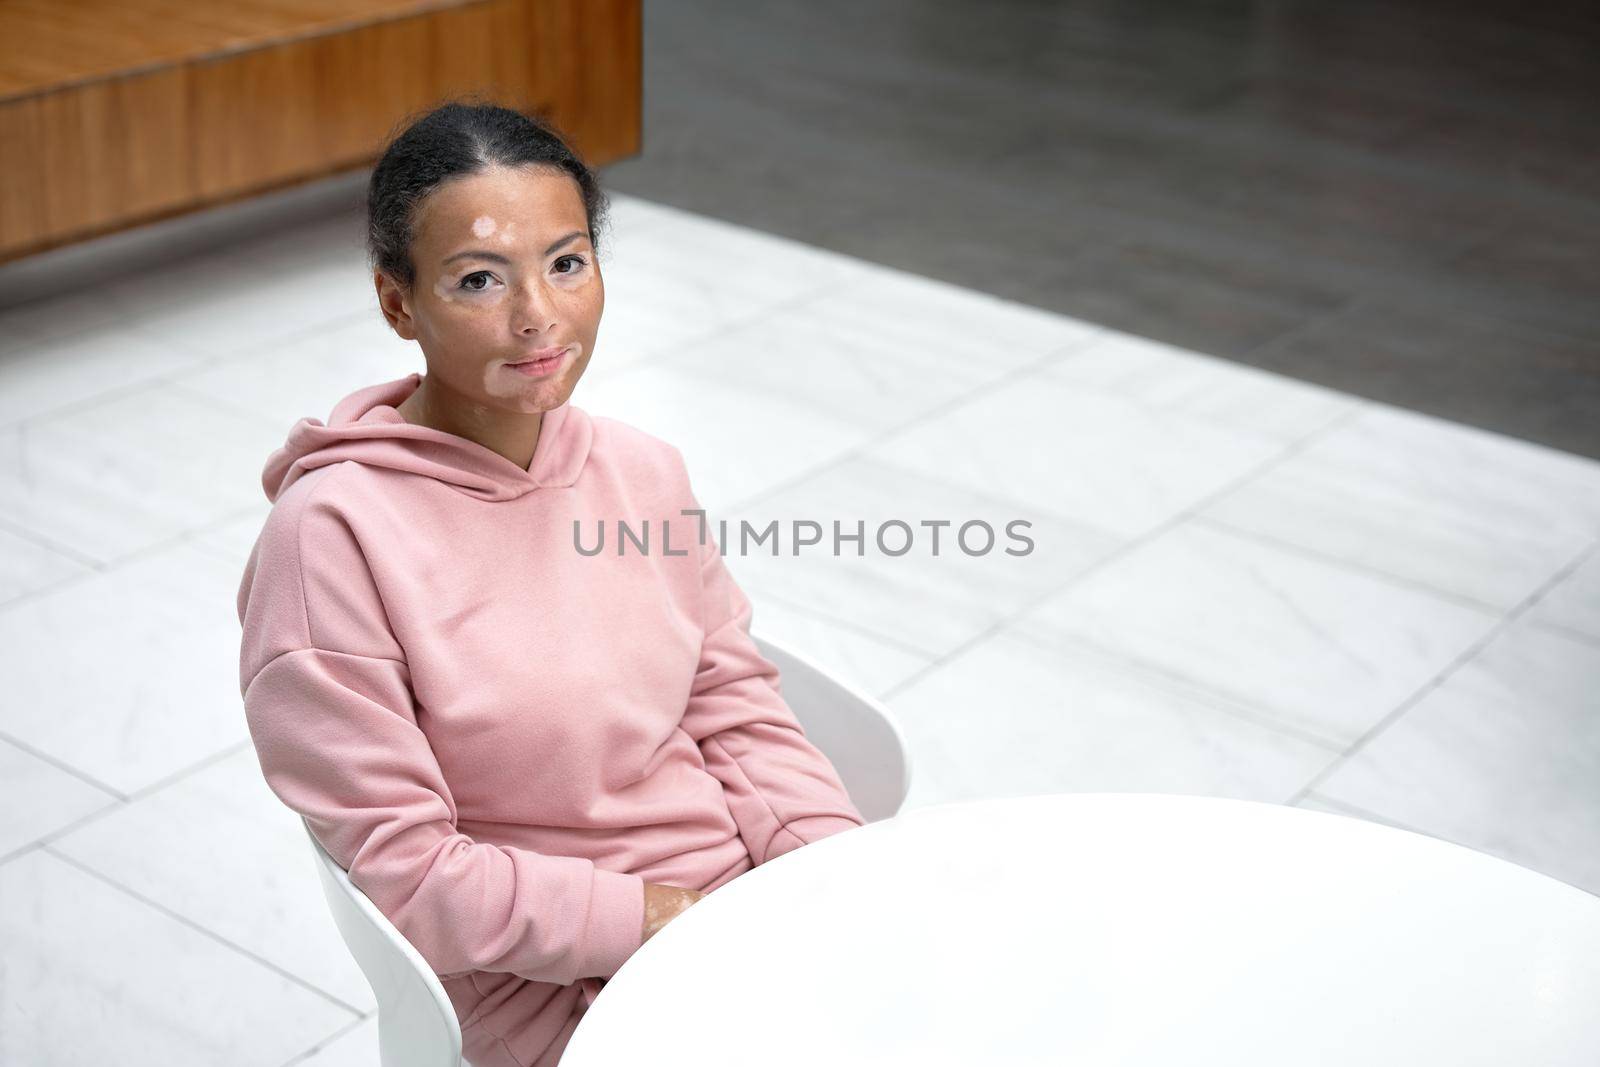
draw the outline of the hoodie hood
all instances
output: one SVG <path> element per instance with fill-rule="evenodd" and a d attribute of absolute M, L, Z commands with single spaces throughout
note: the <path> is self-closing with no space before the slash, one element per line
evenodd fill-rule
<path fill-rule="evenodd" d="M 594 429 L 588 414 L 567 402 L 543 413 L 540 434 L 528 469 L 524 470 L 494 451 L 469 439 L 407 422 L 396 407 L 421 384 L 422 375 L 415 372 L 399 379 L 365 387 L 345 397 L 334 408 L 327 423 L 310 416 L 295 422 L 284 445 L 268 458 L 261 481 L 268 500 L 274 502 L 307 472 L 350 459 L 367 466 L 404 471 L 444 482 L 461 493 L 485 500 L 512 500 L 538 488 L 570 486 L 576 481 L 589 454 Z"/>

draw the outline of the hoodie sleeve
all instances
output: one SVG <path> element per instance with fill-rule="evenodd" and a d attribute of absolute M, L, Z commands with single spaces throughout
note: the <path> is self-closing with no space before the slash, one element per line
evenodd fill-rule
<path fill-rule="evenodd" d="M 238 599 L 242 625 L 241 684 L 249 729 L 266 782 L 281 801 L 304 818 L 313 834 L 441 977 L 479 970 L 509 972 L 531 980 L 568 985 L 587 977 L 611 977 L 642 942 L 644 882 L 640 876 L 602 869 L 589 860 L 478 842 L 456 829 L 457 807 L 417 716 L 407 663 L 393 635 L 355 535 L 336 513 L 301 498 L 273 511 L 250 558 Z"/>
<path fill-rule="evenodd" d="M 812 842 L 866 823 L 827 757 L 807 739 L 798 720 L 780 694 L 778 668 L 761 654 L 750 635 L 753 607 L 728 570 L 713 537 L 701 549 L 701 579 L 705 617 L 705 635 L 682 726 L 700 747 L 708 771 L 722 783 L 729 809 L 756 866 Z"/>

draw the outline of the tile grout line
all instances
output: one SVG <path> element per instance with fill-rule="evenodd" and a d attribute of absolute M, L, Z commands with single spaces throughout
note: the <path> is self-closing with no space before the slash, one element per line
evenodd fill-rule
<path fill-rule="evenodd" d="M 1129 657 L 1090 642 L 1070 636 L 1055 638 L 1053 643 L 1043 635 L 1022 627 L 992 636 L 1008 636 L 1045 653 L 1067 650 L 1076 655 L 1093 661 L 1108 672 L 1267 730 L 1333 754 L 1340 752 L 1345 743 L 1328 734 L 1320 733 L 1288 720 L 1283 713 L 1213 689 L 1202 682 L 1168 669 L 1154 662 Z"/>
<path fill-rule="evenodd" d="M 126 394 L 165 384 L 177 384 L 185 377 L 197 375 L 227 363 L 259 354 L 265 350 L 301 342 L 322 330 L 345 327 L 354 323 L 359 315 L 370 314 L 374 308 L 323 319 L 290 334 L 226 353 L 199 350 L 146 331 L 138 321 L 130 322 L 128 329 L 150 343 L 177 348 L 194 359 L 192 363 L 94 393 L 55 408 L 0 422 L 0 431 L 8 431 L 53 421 L 59 417 L 70 417 Z M 99 327 L 86 327 L 80 331 L 41 344 L 69 343 Z"/>
<path fill-rule="evenodd" d="M 1600 635 L 1592 634 L 1561 623 L 1555 623 L 1537 619 L 1529 619 L 1528 625 L 1575 642 L 1595 647 L 1600 650 Z"/>
<path fill-rule="evenodd" d="M 823 280 L 770 305 L 763 306 L 759 310 L 721 322 L 702 332 L 690 334 L 671 342 L 652 354 L 643 355 L 632 361 L 605 371 L 596 380 L 605 381 L 639 373 L 644 369 L 670 365 L 675 359 L 686 358 L 686 354 L 677 350 L 716 339 L 727 334 L 743 330 L 755 325 L 768 316 L 789 311 L 811 300 L 824 297 L 835 291 L 835 287 L 844 284 L 845 278 Z"/>
<path fill-rule="evenodd" d="M 1467 608 L 1498 615 L 1510 609 L 1504 606 L 1481 600 L 1469 595 L 1384 570 L 1363 561 L 1346 558 L 1299 543 L 1249 529 L 1202 513 L 1193 517 L 1196 524 L 1213 528 L 1218 532 L 1278 549 L 1326 565 L 1340 567 L 1406 591 L 1428 595 Z"/>
<path fill-rule="evenodd" d="M 54 767 L 58 770 L 106 794 L 115 801 L 122 802 L 128 800 L 128 795 L 91 776 L 86 772 L 61 759 L 50 754 L 22 740 L 7 730 L 0 730 L 0 742 L 9 744 L 33 757 Z M 0 864 L 4 863 L 11 854 L 0 855 Z"/>
<path fill-rule="evenodd" d="M 1286 437 L 1267 431 L 1241 426 L 1225 417 L 1144 400 L 1119 387 L 1092 380 L 1083 380 L 1069 376 L 1074 360 L 1066 358 L 1043 369 L 1051 382 L 1070 387 L 1075 391 L 1113 399 L 1153 414 L 1229 431 L 1236 436 L 1285 446 L 1320 430 L 1320 424 L 1298 436 Z M 1108 329 L 1082 348 L 1089 348 L 1100 343 L 1114 344 L 1130 341 L 1137 344 L 1161 346 L 1172 349 L 1182 357 L 1224 365 L 1214 370 L 1218 373 L 1247 380 L 1258 375 L 1272 380 L 1268 383 L 1273 389 L 1304 390 L 1328 394 L 1331 399 L 1341 405 L 1374 406 L 1380 402 L 1286 375 L 1282 373 L 1119 330 Z M 1339 417 L 1343 412 L 1336 411 L 1324 421 Z"/>
<path fill-rule="evenodd" d="M 213 396 L 182 380 L 190 374 L 173 374 L 161 383 L 178 395 L 204 407 L 220 410 L 255 423 L 264 429 L 269 425 L 277 432 L 287 434 L 299 420 L 290 423 L 286 430 L 274 416 L 267 415 L 260 410 L 241 405 L 234 401 Z"/>
<path fill-rule="evenodd" d="M 113 796 L 114 800 L 51 831 L 0 857 L 0 867 L 31 851 L 45 850 L 59 840 L 87 826 L 109 817 L 150 796 L 233 756 L 253 744 L 253 739 L 247 738 L 231 744 L 136 790 L 125 794 L 106 785 L 98 786 Z M 72 774 L 93 782 L 80 771 L 73 769 Z M 18 745 L 31 753 L 33 749 Z"/>
<path fill-rule="evenodd" d="M 1587 546 L 1532 593 L 1525 597 L 1433 677 L 1429 679 L 1353 742 L 1347 749 L 1303 786 L 1291 799 L 1290 804 L 1295 803 L 1316 789 L 1351 758 L 1390 728 L 1427 695 L 1440 687 L 1463 667 L 1473 661 L 1544 597 L 1553 588 L 1561 583 L 1600 549 L 1600 541 Z"/>
<path fill-rule="evenodd" d="M 1141 534 L 1123 543 L 1103 557 L 1058 585 L 1051 587 L 966 641 L 947 651 L 931 664 L 907 678 L 884 694 L 885 701 L 977 645 L 1011 626 L 1042 603 L 1055 597 L 1175 528 L 1216 500 L 1250 483 L 1310 445 L 1314 441 L 1340 427 L 1360 414 L 1365 406 L 1357 404 L 1345 413 L 1329 421 L 1316 431 L 1290 444 L 1268 459 Z"/>
<path fill-rule="evenodd" d="M 21 523 L 0 512 L 0 529 L 10 534 L 63 557 L 84 567 L 99 570 L 104 567 L 104 562 L 95 557 L 83 553 L 69 545 L 56 541 Z M 0 601 L 0 610 L 14 601 Z M 31 594 L 31 590 L 19 595 L 18 599 Z"/>
<path fill-rule="evenodd" d="M 1104 331 L 1096 328 L 1089 335 L 1050 349 L 1000 376 L 971 390 L 943 401 L 906 421 L 889 426 L 842 452 L 775 484 L 727 505 L 723 512 L 740 511 L 797 486 L 826 471 L 863 456 L 867 451 L 894 437 L 951 412 L 974 399 L 1008 386 L 1023 377 L 1040 373 L 1063 356 L 1099 337 Z M 1080 520 L 1073 520 L 1076 525 L 1086 525 Z"/>
<path fill-rule="evenodd" d="M 1537 874 L 1563 883 L 1590 895 L 1595 895 L 1592 889 L 1566 877 L 1531 867 L 1521 859 L 1513 859 L 1497 849 L 1468 844 L 1439 832 L 1430 831 L 1327 795 L 1312 793 L 1306 797 L 1335 810 L 1331 813 L 1361 819 L 1401 831 L 1412 833 L 1503 860 Z M 1282 805 L 1302 810 L 1316 810 L 1302 807 L 1298 801 Z"/>
<path fill-rule="evenodd" d="M 937 655 L 931 650 L 910 644 L 900 639 L 892 639 L 855 621 L 842 619 L 808 605 L 800 603 L 780 594 L 775 594 L 752 583 L 751 587 L 762 599 L 774 602 L 788 609 L 805 615 L 814 621 L 823 622 L 885 645 L 911 656 L 921 659 L 929 659 Z"/>
<path fill-rule="evenodd" d="M 99 576 L 104 576 L 130 563 L 134 563 L 151 556 L 155 556 L 190 542 L 219 527 L 254 514 L 258 504 L 233 510 L 206 522 L 144 545 L 123 554 L 85 564 L 89 569 L 37 588 L 28 590 L 14 598 L 0 603 L 0 615 L 26 603 Z M 30 538 L 52 550 L 61 551 L 62 547 L 35 534 Z M 205 553 L 220 562 L 224 562 L 218 552 L 212 551 Z M 12 523 L 0 516 L 0 527 L 10 527 Z M 195 543 L 195 551 L 202 551 L 201 546 Z"/>
<path fill-rule="evenodd" d="M 361 1013 L 360 1017 L 344 1024 L 318 1041 L 309 1048 L 295 1055 L 280 1065 L 280 1067 L 294 1067 L 298 1064 L 304 1064 L 312 1057 L 319 1054 L 335 1042 L 343 1038 L 355 1030 L 378 1012 Z"/>
<path fill-rule="evenodd" d="M 46 412 L 37 413 L 8 423 L 1 427 L 4 431 L 25 433 L 38 427 L 55 421 L 60 418 L 76 415 L 103 403 L 114 397 L 123 397 L 151 391 L 165 384 L 164 375 L 155 375 L 83 398 Z"/>
<path fill-rule="evenodd" d="M 359 1021 L 367 1014 L 307 980 L 251 950 L 228 939 L 168 906 L 145 895 L 89 866 L 70 855 L 44 844 L 38 851 L 66 863 L 132 899 L 171 918 L 223 946 L 272 971 L 299 986 L 356 1015 Z"/>
<path fill-rule="evenodd" d="M 1449 840 L 1436 835 L 1369 810 L 1337 799 L 1317 794 L 1308 794 L 1302 798 L 1313 797 L 1316 801 L 1337 809 L 1341 809 L 1339 813 L 1379 823 L 1386 823 L 1397 828 L 1442 840 Z M 1298 806 L 1298 801 L 1292 802 L 1285 802 L 1283 806 Z"/>

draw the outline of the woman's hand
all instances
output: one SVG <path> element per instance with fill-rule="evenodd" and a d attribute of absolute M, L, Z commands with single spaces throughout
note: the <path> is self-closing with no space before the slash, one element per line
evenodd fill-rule
<path fill-rule="evenodd" d="M 673 918 L 706 895 L 695 890 L 668 885 L 646 882 L 645 887 L 645 910 L 642 937 L 646 942 Z"/>

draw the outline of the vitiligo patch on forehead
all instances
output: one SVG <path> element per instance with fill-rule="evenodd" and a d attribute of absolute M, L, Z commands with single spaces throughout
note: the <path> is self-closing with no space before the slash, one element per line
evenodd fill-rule
<path fill-rule="evenodd" d="M 497 223 L 492 217 L 485 215 L 477 217 L 471 226 L 474 236 L 484 240 L 494 233 L 497 228 Z"/>

